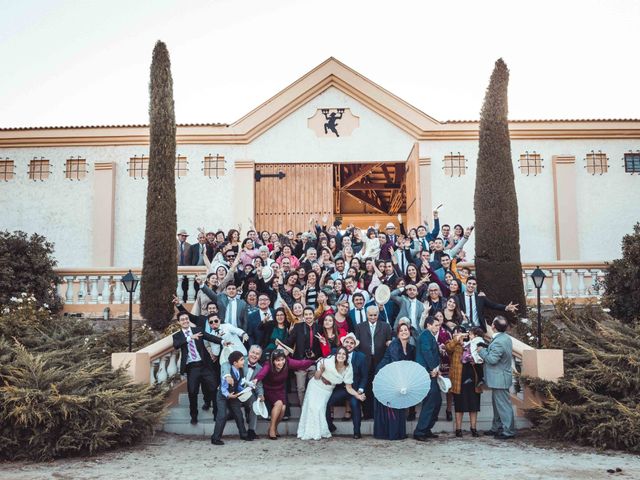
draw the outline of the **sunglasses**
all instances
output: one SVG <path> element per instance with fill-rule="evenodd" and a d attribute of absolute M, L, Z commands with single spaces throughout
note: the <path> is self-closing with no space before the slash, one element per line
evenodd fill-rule
<path fill-rule="evenodd" d="M 219 323 L 219 320 L 210 320 L 209 323 L 211 325 Z"/>

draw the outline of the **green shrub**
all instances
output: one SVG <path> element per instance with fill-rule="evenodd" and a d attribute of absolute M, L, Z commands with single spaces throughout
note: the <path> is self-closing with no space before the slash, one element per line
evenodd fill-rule
<path fill-rule="evenodd" d="M 600 308 L 591 304 L 581 309 L 573 309 L 565 305 L 557 313 L 544 335 L 550 347 L 564 350 L 565 376 L 556 383 L 528 378 L 522 379 L 531 387 L 544 395 L 546 399 L 542 405 L 527 411 L 527 415 L 538 431 L 549 437 L 601 448 L 622 449 L 640 453 L 640 327 L 626 324 L 609 316 Z"/>
<path fill-rule="evenodd" d="M 92 454 L 119 446 L 130 445 L 151 434 L 162 419 L 167 391 L 159 386 L 132 384 L 124 370 L 112 371 L 110 364 L 110 354 L 114 351 L 126 351 L 127 331 L 112 331 L 105 334 L 96 334 L 90 324 L 83 320 L 54 316 L 46 309 L 37 307 L 35 297 L 22 296 L 5 308 L 0 316 L 0 460 L 32 459 L 43 460 L 82 454 Z M 136 349 L 154 339 L 147 327 L 136 331 Z"/>
<path fill-rule="evenodd" d="M 53 270 L 57 263 L 52 256 L 53 252 L 53 244 L 46 241 L 45 237 L 34 233 L 29 237 L 25 232 L 19 231 L 12 232 L 2 231 L 0 235 L 0 305 L 7 305 L 11 298 L 19 298 L 21 292 L 27 292 L 35 297 L 39 306 L 45 306 L 55 312 L 61 309 L 62 304 L 56 290 L 59 279 Z"/>
<path fill-rule="evenodd" d="M 627 323 L 640 321 L 640 222 L 634 226 L 634 233 L 623 236 L 622 244 L 622 258 L 611 262 L 604 281 L 605 293 L 603 300 L 603 304 L 611 309 L 611 314 Z"/>

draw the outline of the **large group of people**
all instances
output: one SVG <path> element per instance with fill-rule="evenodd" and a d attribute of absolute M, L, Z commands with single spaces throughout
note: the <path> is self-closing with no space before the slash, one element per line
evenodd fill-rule
<path fill-rule="evenodd" d="M 456 436 L 462 436 L 463 413 L 468 413 L 473 437 L 478 435 L 476 422 L 483 387 L 492 388 L 495 423 L 487 433 L 506 440 L 515 436 L 513 412 L 510 404 L 511 348 L 507 319 L 498 315 L 488 330 L 484 308 L 516 313 L 518 305 L 494 303 L 481 292 L 471 270 L 462 264 L 466 259 L 464 248 L 474 227 L 440 225 L 436 209 L 432 229 L 425 223 L 407 231 L 398 215 L 399 229 L 390 221 L 382 231 L 378 224 L 363 230 L 350 225 L 343 229 L 339 221 L 327 226 L 327 218 L 311 219 L 308 231 L 275 233 L 250 228 L 242 239 L 240 226 L 227 232 L 198 229 L 197 243 L 189 244 L 186 230 L 177 233 L 177 264 L 201 266 L 204 274 L 196 279 L 196 298 L 190 311 L 186 309 L 188 282 L 183 283 L 183 295 L 174 296 L 179 329 L 173 336 L 174 347 L 181 350 L 180 374 L 186 374 L 192 425 L 198 423 L 198 394 L 201 389 L 205 400 L 201 410 L 213 410 L 215 425 L 211 443 L 220 446 L 227 417 L 233 417 L 243 440 L 255 440 L 257 416 L 269 418 L 268 438 L 277 440 L 279 423 L 290 415 L 290 391 L 295 391 L 301 410 L 297 434 L 300 439 L 328 438 L 336 430 L 334 412 L 340 406 L 353 424 L 353 438 L 361 438 L 361 420 L 373 419 L 375 438 L 395 440 L 407 438 L 406 421 L 416 419 L 416 408 L 396 409 L 377 400 L 372 389 L 375 376 L 385 366 L 397 361 L 414 361 L 423 367 L 431 385 L 421 407 L 413 437 L 420 442 L 438 436 L 432 431 L 441 409 L 442 388 L 446 388 L 446 419 L 455 422 Z"/>

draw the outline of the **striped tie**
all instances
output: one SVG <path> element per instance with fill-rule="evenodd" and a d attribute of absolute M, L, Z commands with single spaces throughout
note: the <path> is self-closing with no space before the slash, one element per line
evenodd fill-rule
<path fill-rule="evenodd" d="M 197 352 L 195 344 L 195 342 L 192 338 L 188 343 L 188 346 L 191 359 L 195 361 L 197 358 Z"/>

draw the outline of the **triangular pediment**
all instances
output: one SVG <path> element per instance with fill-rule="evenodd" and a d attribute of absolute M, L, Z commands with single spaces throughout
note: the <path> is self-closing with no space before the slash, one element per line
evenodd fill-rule
<path fill-rule="evenodd" d="M 354 98 L 367 107 L 417 139 L 425 131 L 441 129 L 441 123 L 391 93 L 334 58 L 331 57 L 299 79 L 228 127 L 232 135 L 240 135 L 250 141 L 260 135 L 313 98 L 333 87 Z"/>

